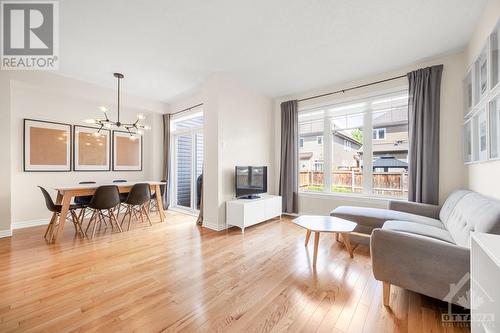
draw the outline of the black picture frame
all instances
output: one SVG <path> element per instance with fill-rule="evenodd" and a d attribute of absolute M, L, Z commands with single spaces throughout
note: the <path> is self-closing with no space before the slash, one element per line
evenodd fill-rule
<path fill-rule="evenodd" d="M 73 146 L 72 141 L 72 126 L 71 124 L 49 121 L 42 120 L 29 118 L 24 118 L 23 121 L 23 172 L 72 172 L 72 150 Z M 27 145 L 28 143 L 26 139 L 27 131 L 27 126 L 29 122 L 33 122 L 64 126 L 68 126 L 69 136 L 68 134 L 69 155 L 67 156 L 68 160 L 68 165 L 67 169 L 56 169 L 48 167 L 45 169 L 34 169 L 27 165 L 28 161 L 27 154 Z"/>
<path fill-rule="evenodd" d="M 112 133 L 112 171 L 129 171 L 127 172 L 134 171 L 143 171 L 143 139 L 142 135 L 138 135 L 136 139 L 140 140 L 140 167 L 138 170 L 137 168 L 123 169 L 121 168 L 117 169 L 115 165 L 116 160 L 115 155 L 116 148 L 115 143 L 115 134 L 117 133 L 121 133 L 125 135 L 130 136 L 130 133 L 129 133 L 125 131 L 121 131 L 113 130 Z"/>
<path fill-rule="evenodd" d="M 107 169 L 82 169 L 77 167 L 76 160 L 77 147 L 76 146 L 76 136 L 77 128 L 94 129 L 96 131 L 100 129 L 95 127 L 89 126 L 77 125 L 73 125 L 72 142 L 73 147 L 72 152 L 72 159 L 73 171 L 80 172 L 107 172 L 111 171 L 112 157 L 112 131 L 108 129 L 101 129 L 100 132 L 108 132 L 108 144 L 109 148 L 108 159 L 108 165 Z"/>

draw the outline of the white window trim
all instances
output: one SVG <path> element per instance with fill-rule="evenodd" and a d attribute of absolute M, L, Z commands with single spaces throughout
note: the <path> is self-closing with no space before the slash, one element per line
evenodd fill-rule
<path fill-rule="evenodd" d="M 332 184 L 331 173 L 328 172 L 324 174 L 324 187 L 323 192 L 318 192 L 299 190 L 299 194 L 313 197 L 324 196 L 336 196 L 358 198 L 363 198 L 386 201 L 395 199 L 407 201 L 407 198 L 384 196 L 377 196 L 372 193 L 373 181 L 373 153 L 372 149 L 373 133 L 372 117 L 373 111 L 370 106 L 364 114 L 363 131 L 362 129 L 364 139 L 363 146 L 363 194 L 330 192 Z M 369 101 L 378 97 L 383 98 L 384 95 L 391 95 L 408 90 L 408 85 L 388 89 L 342 99 L 326 101 L 321 103 L 311 104 L 304 108 L 299 109 L 299 115 L 302 113 L 336 105 L 357 102 Z M 323 145 L 324 163 L 324 170 L 331 170 L 332 166 L 332 131 L 324 131 Z M 329 118 L 325 117 L 325 128 L 329 128 Z M 367 128 L 371 128 L 370 135 L 367 135 Z M 370 152 L 368 157 L 366 151 Z"/>
<path fill-rule="evenodd" d="M 171 166 L 172 174 L 170 177 L 172 186 L 170 186 L 170 207 L 175 210 L 195 215 L 199 213 L 199 210 L 195 208 L 196 194 L 196 134 L 203 134 L 203 125 L 196 127 L 179 129 L 173 130 L 173 122 L 181 120 L 189 117 L 193 117 L 200 113 L 203 114 L 203 109 L 196 108 L 181 114 L 175 115 L 171 119 L 170 150 L 173 154 L 171 160 Z M 176 158 L 177 152 L 176 137 L 185 135 L 189 135 L 192 137 L 191 150 L 192 159 L 191 170 L 191 208 L 177 205 L 177 183 L 176 179 L 177 171 L 177 167 Z M 205 156 L 203 162 L 205 164 Z"/>
<path fill-rule="evenodd" d="M 386 139 L 386 135 L 387 133 L 386 128 L 373 128 L 372 139 L 373 140 L 384 140 Z M 382 132 L 384 133 L 384 137 L 382 138 L 380 138 L 380 133 Z M 373 138 L 373 133 L 376 133 L 375 138 Z"/>

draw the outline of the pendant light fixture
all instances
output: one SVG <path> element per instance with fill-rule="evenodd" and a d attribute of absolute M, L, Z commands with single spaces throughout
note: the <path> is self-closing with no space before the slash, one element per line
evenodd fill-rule
<path fill-rule="evenodd" d="M 141 114 L 137 115 L 136 121 L 132 123 L 122 123 L 120 120 L 120 80 L 124 78 L 124 75 L 121 73 L 114 73 L 114 77 L 117 78 L 117 88 L 118 92 L 117 103 L 117 120 L 115 121 L 111 120 L 108 116 L 108 109 L 104 106 L 99 107 L 99 110 L 104 113 L 104 118 L 98 118 L 85 120 L 88 123 L 100 126 L 94 134 L 96 136 L 101 136 L 100 132 L 103 128 L 110 129 L 120 129 L 125 131 L 129 133 L 132 140 L 136 139 L 140 135 L 144 134 L 144 130 L 150 130 L 149 126 L 143 124 L 142 121 L 146 118 Z"/>

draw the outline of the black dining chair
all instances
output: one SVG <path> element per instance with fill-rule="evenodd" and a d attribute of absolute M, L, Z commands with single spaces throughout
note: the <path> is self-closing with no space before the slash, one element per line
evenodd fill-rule
<path fill-rule="evenodd" d="M 114 211 L 115 208 L 120 205 L 120 201 L 118 187 L 114 185 L 104 185 L 97 188 L 88 206 L 93 212 L 85 231 L 87 233 L 90 227 L 94 222 L 91 238 L 94 238 L 96 230 L 98 224 L 105 223 L 105 219 L 108 218 L 113 229 L 115 224 L 121 233 L 123 231 L 118 221 Z"/>
<path fill-rule="evenodd" d="M 81 211 L 79 217 L 83 225 L 83 220 L 86 216 L 86 208 L 89 204 L 92 198 L 92 195 L 87 195 L 85 196 L 76 196 L 74 199 L 74 203 L 80 205 L 84 206 Z M 96 182 L 94 181 L 81 181 L 77 184 L 96 184 Z"/>
<path fill-rule="evenodd" d="M 57 230 L 55 227 L 58 223 L 62 208 L 62 205 L 54 203 L 50 195 L 44 187 L 38 186 L 42 192 L 44 197 L 47 209 L 53 214 L 45 233 L 44 238 L 50 242 L 53 238 L 55 229 Z M 82 209 L 83 205 L 73 204 L 69 208 L 69 212 L 71 215 L 72 221 L 76 232 L 83 236 L 84 234 L 82 227 L 81 222 L 76 212 L 77 209 Z M 67 215 L 65 218 L 67 219 Z"/>
<path fill-rule="evenodd" d="M 126 210 L 121 223 L 122 225 L 124 222 L 126 217 L 128 216 L 128 226 L 127 230 L 131 230 L 130 229 L 132 214 L 137 219 L 141 218 L 141 222 L 144 222 L 144 218 L 146 218 L 151 227 L 152 225 L 149 215 L 149 210 L 145 207 L 149 204 L 150 196 L 151 198 L 150 189 L 150 185 L 146 183 L 137 183 L 132 187 L 126 200 L 124 203 L 126 206 Z"/>
<path fill-rule="evenodd" d="M 127 192 L 122 192 L 124 193 L 119 193 L 120 198 L 120 202 L 122 203 L 118 209 L 118 214 L 119 216 L 120 209 L 122 205 L 126 200 L 128 196 L 129 193 Z M 112 181 L 114 182 L 112 183 L 125 183 L 128 181 L 124 179 L 117 179 Z"/>
<path fill-rule="evenodd" d="M 156 198 L 156 191 L 150 195 L 150 202 L 149 211 L 151 212 L 155 211 L 158 215 L 159 213 L 158 204 Z M 162 198 L 165 198 L 166 192 L 166 184 L 166 180 L 161 180 L 161 182 L 165 183 L 165 184 L 160 184 L 160 190 Z"/>

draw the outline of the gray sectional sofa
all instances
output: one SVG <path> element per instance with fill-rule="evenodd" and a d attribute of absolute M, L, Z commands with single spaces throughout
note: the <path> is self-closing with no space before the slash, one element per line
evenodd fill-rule
<path fill-rule="evenodd" d="M 452 193 L 442 207 L 431 205 L 399 201 L 390 201 L 388 209 L 379 209 L 344 206 L 332 210 L 331 215 L 359 223 L 355 231 L 362 235 L 371 235 L 371 237 L 357 237 L 358 242 L 370 242 L 373 272 L 376 279 L 384 282 L 384 304 L 388 306 L 391 284 L 439 299 L 468 307 L 464 302 L 469 297 L 463 297 L 469 289 L 468 274 L 470 270 L 470 232 L 479 232 L 500 234 L 500 202 L 471 191 L 461 190 Z M 453 290 L 451 284 L 462 284 L 460 290 Z"/>

